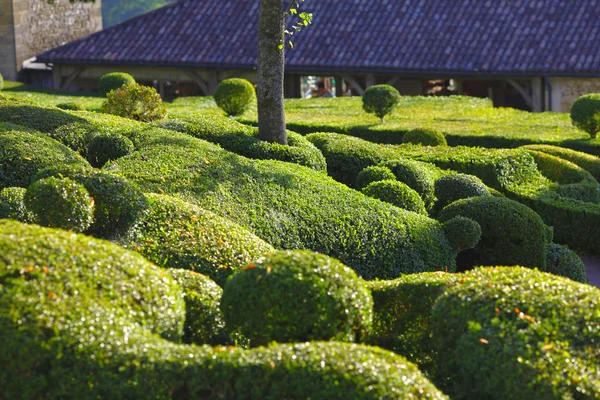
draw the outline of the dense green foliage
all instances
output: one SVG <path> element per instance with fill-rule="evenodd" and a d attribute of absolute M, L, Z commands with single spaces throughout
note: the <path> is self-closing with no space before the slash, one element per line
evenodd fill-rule
<path fill-rule="evenodd" d="M 109 161 L 118 159 L 127 155 L 134 151 L 134 145 L 128 138 L 116 133 L 101 133 L 92 137 L 89 143 L 87 151 L 87 158 L 91 165 L 94 167 L 100 168 Z"/>
<path fill-rule="evenodd" d="M 36 176 L 35 180 L 50 177 L 67 177 L 81 183 L 93 198 L 95 203 L 94 212 L 94 221 L 88 232 L 101 237 L 110 237 L 125 231 L 139 220 L 147 210 L 147 201 L 143 193 L 133 184 L 125 179 L 106 172 L 91 169 L 58 167 L 43 169 Z"/>
<path fill-rule="evenodd" d="M 509 399 L 514 400 L 545 399 L 594 399 L 600 397 L 600 354 L 598 350 L 600 303 L 600 291 L 594 287 L 526 268 L 499 268 L 477 269 L 464 275 L 460 284 L 448 287 L 436 303 L 432 311 L 435 358 L 437 368 L 435 382 L 454 399 Z"/>
<path fill-rule="evenodd" d="M 435 181 L 435 195 L 437 199 L 436 208 L 440 210 L 449 204 L 459 199 L 480 196 L 489 196 L 490 194 L 485 184 L 478 178 L 476 176 L 458 173 L 444 176 Z"/>
<path fill-rule="evenodd" d="M 481 226 L 475 220 L 465 217 L 459 215 L 449 219 L 443 225 L 443 229 L 449 241 L 455 250 L 458 252 L 469 249 L 475 248 L 481 239 L 482 233 Z"/>
<path fill-rule="evenodd" d="M 163 195 L 149 194 L 147 198 L 149 203 L 149 211 L 138 223 L 118 240 L 121 244 L 140 253 L 149 260 L 162 267 L 173 269 L 182 269 L 191 270 L 206 275 L 222 286 L 229 275 L 259 257 L 274 250 L 271 246 L 245 229 L 225 218 L 176 198 Z"/>
<path fill-rule="evenodd" d="M 84 167 L 89 165 L 87 161 L 67 147 L 42 134 L 13 131 L 0 132 L 0 188 L 16 186 L 21 187 L 27 187 L 40 169 L 56 166 L 67 166 L 71 165 Z"/>
<path fill-rule="evenodd" d="M 381 166 L 371 166 L 363 169 L 359 174 L 356 180 L 354 187 L 359 190 L 363 189 L 370 184 L 374 182 L 385 180 L 395 180 L 396 178 L 393 172 L 389 168 Z"/>
<path fill-rule="evenodd" d="M 362 97 L 363 103 L 363 110 L 369 113 L 375 114 L 383 122 L 385 116 L 391 113 L 397 106 L 401 98 L 400 93 L 393 87 L 389 85 L 374 85 L 366 89 Z"/>
<path fill-rule="evenodd" d="M 332 340 L 351 341 L 364 339 L 372 322 L 372 298 L 364 283 L 354 271 L 337 260 L 324 255 L 307 251 L 280 251 L 259 259 L 233 275 L 225 284 L 221 305 L 228 330 L 238 330 L 249 339 L 252 346 L 265 345 L 272 341 L 283 342 L 302 342 L 318 340 Z"/>
<path fill-rule="evenodd" d="M 417 192 L 404 183 L 396 180 L 384 180 L 372 182 L 361 190 L 363 194 L 387 202 L 400 208 L 420 214 L 427 215 L 425 204 Z"/>
<path fill-rule="evenodd" d="M 26 188 L 16 187 L 10 187 L 0 190 L 0 219 L 7 218 L 29 223 L 33 222 L 35 217 L 26 207 L 24 201 L 24 197 L 26 192 Z"/>
<path fill-rule="evenodd" d="M 4 79 L 1 73 L 0 75 L 0 92 L 4 87 Z"/>
<path fill-rule="evenodd" d="M 236 116 L 244 113 L 244 112 L 252 103 L 256 101 L 256 93 L 253 85 L 248 80 L 237 78 L 230 78 L 220 82 L 217 87 L 214 95 L 214 99 L 218 107 L 224 110 L 229 116 Z"/>
<path fill-rule="evenodd" d="M 459 200 L 445 207 L 439 214 L 439 220 L 445 222 L 457 216 L 462 216 L 476 221 L 481 226 L 481 239 L 475 248 L 460 253 L 458 258 L 459 268 L 468 269 L 475 266 L 514 265 L 520 265 L 545 270 L 547 234 L 545 226 L 541 218 L 529 208 L 515 201 L 504 198 L 491 196 L 481 196 Z"/>
<path fill-rule="evenodd" d="M 56 104 L 56 107 L 63 110 L 80 111 L 84 109 L 82 106 L 77 103 L 73 102 L 67 102 L 63 103 L 60 103 Z"/>
<path fill-rule="evenodd" d="M 225 328 L 225 323 L 220 308 L 220 304 L 223 291 L 216 283 L 209 278 L 203 275 L 189 270 L 177 269 L 166 269 L 169 274 L 181 287 L 183 292 L 182 295 L 185 302 L 186 313 L 182 341 L 189 344 L 193 343 L 196 344 L 225 345 L 232 344 Z"/>
<path fill-rule="evenodd" d="M 104 113 L 111 114 L 143 122 L 149 122 L 161 119 L 165 117 L 167 113 L 166 109 L 163 104 L 161 96 L 157 93 L 155 88 L 141 85 L 134 83 L 128 83 L 120 88 L 108 93 L 106 101 L 102 104 L 101 111 Z"/>
<path fill-rule="evenodd" d="M 596 93 L 582 95 L 571 104 L 570 115 L 573 125 L 589 134 L 591 138 L 595 138 L 600 129 L 600 94 Z"/>
<path fill-rule="evenodd" d="M 288 145 L 263 141 L 258 138 L 258 129 L 244 125 L 238 122 L 222 116 L 195 114 L 175 119 L 169 119 L 156 123 L 155 126 L 170 129 L 221 145 L 225 149 L 244 156 L 255 159 L 272 159 L 300 164 L 321 171 L 326 171 L 326 161 L 320 151 L 311 143 L 300 135 L 293 132 L 287 132 Z"/>
<path fill-rule="evenodd" d="M 411 397 L 417 399 L 447 399 L 414 366 L 401 357 L 377 348 L 341 343 L 312 343 L 274 346 L 248 351 L 232 348 L 176 344 L 182 336 L 186 312 L 181 288 L 169 275 L 137 255 L 106 242 L 62 231 L 25 225 L 5 220 L 0 222 L 0 275 L 3 279 L 3 290 L 0 299 L 0 339 L 3 345 L 0 351 L 0 395 L 4 398 L 43 399 L 121 398 L 166 400 L 176 398 L 249 398 L 264 399 L 297 398 L 330 399 L 391 399 Z"/>
<path fill-rule="evenodd" d="M 586 267 L 578 255 L 567 247 L 552 243 L 547 245 L 546 271 L 553 274 L 566 277 L 578 282 L 587 283 Z"/>
<path fill-rule="evenodd" d="M 135 84 L 136 82 L 133 76 L 127 73 L 119 72 L 114 72 L 103 75 L 100 79 L 98 83 L 98 89 L 99 93 L 103 96 L 107 96 L 111 91 L 116 90 L 121 88 L 127 84 Z"/>
<path fill-rule="evenodd" d="M 430 167 L 425 164 L 406 159 L 395 159 L 381 163 L 380 166 L 386 167 L 392 171 L 398 181 L 403 182 L 418 193 L 423 200 L 427 209 L 432 208 L 435 202 L 435 193 L 434 184 L 436 173 Z"/>
<path fill-rule="evenodd" d="M 77 232 L 82 232 L 89 228 L 93 220 L 94 212 L 94 201 L 83 185 L 68 178 L 48 177 L 35 182 L 27 188 L 24 198 L 24 202 L 27 209 L 31 211 L 35 216 L 35 221 L 42 226 L 60 228 Z"/>
<path fill-rule="evenodd" d="M 545 153 L 559 157 L 575 164 L 589 172 L 596 180 L 600 180 L 600 157 L 566 148 L 548 145 L 528 145 L 522 147 L 527 150 L 532 150 Z"/>
<path fill-rule="evenodd" d="M 414 129 L 405 133 L 402 138 L 402 143 L 407 144 L 411 144 L 427 146 L 448 146 L 447 142 L 443 133 L 432 129 Z"/>

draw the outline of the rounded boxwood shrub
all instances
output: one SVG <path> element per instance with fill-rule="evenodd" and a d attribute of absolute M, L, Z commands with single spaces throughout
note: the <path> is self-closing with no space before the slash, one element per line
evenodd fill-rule
<path fill-rule="evenodd" d="M 417 192 L 404 183 L 394 180 L 384 180 L 370 183 L 370 184 L 361 190 L 366 195 L 389 203 L 406 210 L 418 213 L 418 214 L 427 215 L 427 212 L 423 201 Z"/>
<path fill-rule="evenodd" d="M 5 218 L 12 219 L 28 223 L 34 222 L 35 216 L 29 211 L 25 205 L 24 200 L 26 189 L 19 187 L 8 187 L 10 188 L 5 188 L 0 191 L 0 219 Z"/>
<path fill-rule="evenodd" d="M 143 86 L 136 83 L 128 83 L 122 87 L 108 93 L 104 102 L 101 107 L 101 112 L 115 115 L 143 122 L 149 122 L 161 119 L 165 117 L 167 113 L 161 97 L 153 87 Z"/>
<path fill-rule="evenodd" d="M 249 339 L 252 346 L 264 345 L 272 341 L 283 342 L 300 342 L 316 340 L 337 340 L 348 341 L 361 340 L 367 333 L 372 321 L 372 298 L 364 283 L 354 271 L 337 260 L 320 254 L 307 251 L 280 251 L 260 259 L 232 276 L 225 285 L 221 305 L 227 326 L 229 330 L 239 329 L 242 334 Z"/>
<path fill-rule="evenodd" d="M 379 164 L 379 166 L 385 167 L 391 170 L 395 176 L 397 180 L 404 183 L 417 192 L 423 200 L 427 209 L 432 208 L 435 202 L 435 188 L 434 184 L 435 180 L 432 172 L 420 163 L 412 160 L 404 159 L 393 159 Z"/>
<path fill-rule="evenodd" d="M 55 106 L 58 108 L 63 110 L 80 111 L 85 109 L 80 105 L 78 103 L 72 102 L 66 102 L 64 103 L 60 103 Z"/>
<path fill-rule="evenodd" d="M 128 229 L 134 224 L 145 214 L 148 204 L 145 196 L 134 184 L 123 178 L 109 173 L 92 169 L 76 168 L 62 168 L 48 168 L 41 171 L 36 176 L 36 180 L 48 177 L 67 177 L 82 184 L 93 198 L 95 203 L 94 212 L 94 223 L 89 227 L 89 232 L 101 237 L 111 237 Z"/>
<path fill-rule="evenodd" d="M 436 208 L 441 210 L 443 208 L 447 205 L 459 199 L 481 196 L 489 196 L 490 194 L 485 184 L 478 178 L 472 175 L 458 173 L 444 176 L 435 181 L 435 196 L 437 197 Z"/>
<path fill-rule="evenodd" d="M 546 227 L 541 218 L 529 208 L 515 201 L 505 198 L 490 196 L 479 196 L 456 201 L 444 208 L 440 213 L 439 218 L 440 222 L 446 222 L 457 216 L 462 216 L 476 221 L 481 227 L 481 239 L 475 248 L 459 253 L 457 260 L 459 269 L 466 269 L 481 265 L 487 266 L 500 265 L 519 265 L 546 270 L 546 246 L 547 232 Z"/>
<path fill-rule="evenodd" d="M 546 272 L 565 277 L 581 283 L 587 283 L 586 267 L 580 257 L 573 251 L 567 247 L 552 243 L 547 245 Z"/>
<path fill-rule="evenodd" d="M 60 228 L 77 232 L 83 232 L 90 226 L 93 220 L 94 202 L 89 193 L 82 185 L 68 178 L 62 178 L 50 177 L 36 181 L 30 186 L 25 193 L 24 200 L 26 207 L 34 213 L 36 217 L 36 222 L 44 226 Z"/>
<path fill-rule="evenodd" d="M 133 76 L 127 73 L 119 72 L 114 72 L 103 75 L 100 79 L 98 85 L 98 91 L 102 96 L 106 96 L 110 92 L 121 88 L 126 84 L 131 84 L 136 82 Z"/>
<path fill-rule="evenodd" d="M 600 397 L 600 354 L 598 350 L 600 303 L 600 292 L 597 288 L 538 271 L 520 267 L 497 267 L 493 268 L 479 268 L 462 275 L 455 285 L 449 286 L 435 304 L 432 313 L 435 362 L 437 367 L 433 382 L 453 399 L 505 399 L 518 400 L 541 399 L 595 399 Z"/>
<path fill-rule="evenodd" d="M 395 180 L 396 178 L 393 172 L 389 168 L 381 166 L 370 166 L 363 169 L 359 174 L 356 181 L 355 187 L 359 190 L 364 188 L 373 182 L 385 180 Z"/>
<path fill-rule="evenodd" d="M 50 167 L 74 165 L 84 167 L 89 167 L 88 162 L 72 150 L 52 139 L 42 134 L 27 132 L 7 131 L 9 132 L 0 132 L 0 188 L 9 187 L 28 187 L 39 170 Z"/>
<path fill-rule="evenodd" d="M 426 146 L 446 146 L 448 145 L 444 134 L 438 131 L 431 129 L 414 129 L 405 133 L 402 139 L 402 143 L 407 144 L 414 144 Z"/>
<path fill-rule="evenodd" d="M 363 110 L 368 113 L 372 113 L 381 119 L 382 123 L 386 115 L 390 114 L 400 101 L 401 97 L 397 89 L 389 85 L 375 85 L 366 89 L 362 97 L 363 103 Z"/>
<path fill-rule="evenodd" d="M 149 260 L 160 266 L 171 269 L 182 269 L 191 270 L 206 275 L 222 286 L 231 274 L 261 256 L 273 251 L 273 247 L 244 228 L 225 218 L 179 199 L 167 195 L 148 194 L 149 212 L 118 241 L 126 247 L 134 249 Z"/>
<path fill-rule="evenodd" d="M 214 99 L 218 107 L 224 110 L 228 115 L 233 116 L 242 114 L 256 99 L 256 95 L 254 87 L 250 82 L 244 79 L 236 78 L 231 78 L 220 82 L 217 87 L 214 95 Z"/>
<path fill-rule="evenodd" d="M 443 224 L 443 229 L 449 241 L 455 250 L 458 252 L 476 247 L 480 240 L 482 233 L 480 225 L 472 219 L 460 216 L 457 216 L 450 219 Z"/>
<path fill-rule="evenodd" d="M 595 138 L 600 129 L 600 93 L 594 93 L 581 96 L 572 104 L 570 111 L 570 115 L 573 125 L 589 134 L 591 138 Z"/>
<path fill-rule="evenodd" d="M 189 270 L 177 269 L 166 269 L 169 274 L 181 287 L 183 291 L 182 295 L 186 306 L 186 312 L 184 330 L 182 341 L 186 343 L 220 345 L 226 345 L 233 344 L 225 329 L 225 323 L 220 308 L 220 304 L 223 290 L 216 283 L 209 278 L 203 275 Z"/>
<path fill-rule="evenodd" d="M 126 156 L 135 150 L 134 146 L 131 140 L 119 134 L 113 133 L 101 133 L 92 137 L 89 143 L 87 151 L 87 159 L 93 167 L 100 168 L 109 161 L 118 159 L 118 158 Z"/>

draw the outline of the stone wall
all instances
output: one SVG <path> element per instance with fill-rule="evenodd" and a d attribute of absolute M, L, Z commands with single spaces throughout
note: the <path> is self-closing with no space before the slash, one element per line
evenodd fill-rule
<path fill-rule="evenodd" d="M 12 6 L 13 0 L 0 0 L 0 72 L 4 77 L 6 79 L 12 80 L 16 79 L 16 58 L 14 43 L 15 41 L 14 36 L 13 17 Z"/>
<path fill-rule="evenodd" d="M 552 111 L 559 112 L 569 112 L 572 103 L 581 95 L 591 93 L 600 93 L 600 78 L 551 78 L 550 82 L 552 87 Z"/>

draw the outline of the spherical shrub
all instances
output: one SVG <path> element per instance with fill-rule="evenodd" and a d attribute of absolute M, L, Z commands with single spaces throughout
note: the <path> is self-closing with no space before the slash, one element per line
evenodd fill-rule
<path fill-rule="evenodd" d="M 401 97 L 399 92 L 393 87 L 389 85 L 375 85 L 366 89 L 362 97 L 363 103 L 363 109 L 368 113 L 372 113 L 381 119 L 382 123 L 386 115 L 390 114 L 400 101 Z"/>
<path fill-rule="evenodd" d="M 148 122 L 164 118 L 167 112 L 162 100 L 161 96 L 157 93 L 155 88 L 151 87 L 138 85 L 137 83 L 128 83 L 120 88 L 110 92 L 106 96 L 107 98 L 100 108 L 103 113 L 111 114 L 143 122 Z"/>
<path fill-rule="evenodd" d="M 92 137 L 88 146 L 87 158 L 91 165 L 94 167 L 100 168 L 110 160 L 115 160 L 129 154 L 135 150 L 134 146 L 131 140 L 117 133 L 101 133 Z"/>
<path fill-rule="evenodd" d="M 404 183 L 394 180 L 384 180 L 370 183 L 370 184 L 361 190 L 366 195 L 389 203 L 406 210 L 418 213 L 424 215 L 428 215 L 423 201 L 417 192 Z"/>
<path fill-rule="evenodd" d="M 446 175 L 435 181 L 435 195 L 437 198 L 436 208 L 441 209 L 447 205 L 459 199 L 480 196 L 489 196 L 490 194 L 485 184 L 478 178 L 472 175 L 464 174 L 458 174 Z"/>
<path fill-rule="evenodd" d="M 221 81 L 217 87 L 214 97 L 215 103 L 229 115 L 241 115 L 252 103 L 256 97 L 255 90 L 252 84 L 248 80 L 236 78 L 232 78 Z"/>
<path fill-rule="evenodd" d="M 477 245 L 481 238 L 482 232 L 480 225 L 472 219 L 460 216 L 457 216 L 450 219 L 443 224 L 443 229 L 450 243 L 456 249 L 457 253 L 467 249 L 472 249 Z"/>
<path fill-rule="evenodd" d="M 445 222 L 459 215 L 475 220 L 480 226 L 482 233 L 480 242 L 474 249 L 461 252 L 456 260 L 460 271 L 469 269 L 474 266 L 515 265 L 537 268 L 543 271 L 546 269 L 546 250 L 547 230 L 542 220 L 533 210 L 515 201 L 505 198 L 490 196 L 480 196 L 455 201 L 440 211 L 439 220 Z"/>
<path fill-rule="evenodd" d="M 80 105 L 78 103 L 72 102 L 66 102 L 64 103 L 60 103 L 56 105 L 57 108 L 65 110 L 78 111 L 84 110 L 84 108 Z"/>
<path fill-rule="evenodd" d="M 123 178 L 102 171 L 80 168 L 47 168 L 37 173 L 36 180 L 48 177 L 67 177 L 82 184 L 95 200 L 94 215 L 94 222 L 88 231 L 100 237 L 111 237 L 115 234 L 125 231 L 138 221 L 146 212 L 148 204 L 145 196 L 134 184 Z"/>
<path fill-rule="evenodd" d="M 121 72 L 113 72 L 102 76 L 99 81 L 98 88 L 99 93 L 103 96 L 105 96 L 113 90 L 119 89 L 126 84 L 131 84 L 136 83 L 135 79 L 130 74 Z"/>
<path fill-rule="evenodd" d="M 547 245 L 546 271 L 553 274 L 566 277 L 578 282 L 587 283 L 586 267 L 580 257 L 574 252 L 567 247 L 552 243 Z"/>
<path fill-rule="evenodd" d="M 24 200 L 26 189 L 19 187 L 8 187 L 10 188 L 5 188 L 0 191 L 0 219 L 5 218 L 12 219 L 27 223 L 34 222 L 34 215 L 29 211 L 25 205 Z"/>
<path fill-rule="evenodd" d="M 221 304 L 228 330 L 239 329 L 242 334 L 248 338 L 253 346 L 264 345 L 272 341 L 283 342 L 301 342 L 317 340 L 333 340 L 351 341 L 364 338 L 372 322 L 373 299 L 365 284 L 354 271 L 337 260 L 324 255 L 307 251 L 280 251 L 260 259 L 232 276 L 225 285 Z"/>
<path fill-rule="evenodd" d="M 444 134 L 435 130 L 431 129 L 415 129 L 405 133 L 401 141 L 406 144 L 408 143 L 426 146 L 447 146 L 447 142 Z"/>
<path fill-rule="evenodd" d="M 359 191 L 364 188 L 370 184 L 370 183 L 385 180 L 397 180 L 394 174 L 389 168 L 381 166 L 369 166 L 371 167 L 364 168 L 359 174 L 356 181 L 356 187 Z"/>
<path fill-rule="evenodd" d="M 82 185 L 68 178 L 61 179 L 56 177 L 50 177 L 38 181 L 29 186 L 25 194 L 24 199 L 26 207 L 32 211 L 36 216 L 36 221 L 41 225 L 51 227 L 60 228 L 77 232 L 83 232 L 91 225 L 93 218 L 94 202 L 89 193 Z"/>
<path fill-rule="evenodd" d="M 600 129 L 600 93 L 594 93 L 581 96 L 572 104 L 570 113 L 572 124 L 576 127 L 588 133 L 591 138 L 595 138 Z"/>
<path fill-rule="evenodd" d="M 430 170 L 425 166 L 423 164 L 416 161 L 405 159 L 394 159 L 380 164 L 380 166 L 387 167 L 393 172 L 397 180 L 406 184 L 420 195 L 424 202 L 427 209 L 432 208 L 435 202 L 434 178 Z"/>

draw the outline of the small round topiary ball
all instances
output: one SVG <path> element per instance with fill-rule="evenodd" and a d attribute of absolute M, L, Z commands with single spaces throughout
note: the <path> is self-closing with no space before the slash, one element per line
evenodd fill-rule
<path fill-rule="evenodd" d="M 248 80 L 237 78 L 232 78 L 221 81 L 217 87 L 214 97 L 215 103 L 230 116 L 240 115 L 252 104 L 256 97 L 254 86 Z"/>
<path fill-rule="evenodd" d="M 60 228 L 77 232 L 83 232 L 91 225 L 93 218 L 94 203 L 87 190 L 80 184 L 68 178 L 49 177 L 38 181 L 29 186 L 24 197 L 25 206 L 36 215 L 37 222 L 41 225 L 49 227 Z"/>
<path fill-rule="evenodd" d="M 88 160 L 93 167 L 100 168 L 105 165 L 108 161 L 117 159 L 125 156 L 131 153 L 135 150 L 134 146 L 131 140 L 119 134 L 113 133 L 101 133 L 92 137 L 88 146 L 87 157 Z"/>
<path fill-rule="evenodd" d="M 113 72 L 102 76 L 99 81 L 98 88 L 99 93 L 103 96 L 105 96 L 113 90 L 119 89 L 126 84 L 136 83 L 136 82 L 133 76 L 127 73 L 119 72 Z"/>
<path fill-rule="evenodd" d="M 458 173 L 444 176 L 435 181 L 435 196 L 437 197 L 436 208 L 440 210 L 449 204 L 460 199 L 481 196 L 491 196 L 485 184 L 478 178 L 472 175 Z"/>
<path fill-rule="evenodd" d="M 356 188 L 360 190 L 364 188 L 370 184 L 370 183 L 385 180 L 397 180 L 394 174 L 389 168 L 382 166 L 370 166 L 363 169 L 359 174 L 356 181 Z"/>
<path fill-rule="evenodd" d="M 265 345 L 272 341 L 283 342 L 303 342 L 317 340 L 336 340 L 347 341 L 362 340 L 371 326 L 373 303 L 371 294 L 363 280 L 358 277 L 354 271 L 337 260 L 321 254 L 308 251 L 278 251 L 267 256 L 248 266 L 231 277 L 225 285 L 221 303 L 227 329 L 234 332 L 239 329 L 240 333 L 249 339 L 252 346 Z"/>
<path fill-rule="evenodd" d="M 481 238 L 482 232 L 481 227 L 475 220 L 465 217 L 457 216 L 450 219 L 443 224 L 443 229 L 447 238 L 454 249 L 458 252 L 468 249 L 475 248 Z"/>
<path fill-rule="evenodd" d="M 567 247 L 552 243 L 547 245 L 546 260 L 546 272 L 565 277 L 581 283 L 587 283 L 586 267 L 580 257 L 574 252 Z"/>
<path fill-rule="evenodd" d="M 9 187 L 1 190 L 0 193 L 0 219 L 4 218 L 17 220 L 22 222 L 29 223 L 33 222 L 35 218 L 25 205 L 24 200 L 26 189 L 19 187 Z"/>
<path fill-rule="evenodd" d="M 381 119 L 382 123 L 386 115 L 390 114 L 400 101 L 401 97 L 397 89 L 389 85 L 375 85 L 366 89 L 362 97 L 363 103 L 363 110 L 368 113 L 372 113 Z"/>
<path fill-rule="evenodd" d="M 570 111 L 570 115 L 572 123 L 574 126 L 588 133 L 591 138 L 595 138 L 598 132 L 600 132 L 600 93 L 594 93 L 581 96 L 572 104 Z"/>
<path fill-rule="evenodd" d="M 401 141 L 406 144 L 414 144 L 426 146 L 446 146 L 448 145 L 444 134 L 435 130 L 431 129 L 415 129 L 405 133 Z"/>
<path fill-rule="evenodd" d="M 427 215 L 425 204 L 417 192 L 404 183 L 394 180 L 384 180 L 370 183 L 367 187 L 363 188 L 362 193 L 368 196 L 376 198 L 394 205 L 400 208 L 423 215 Z"/>

